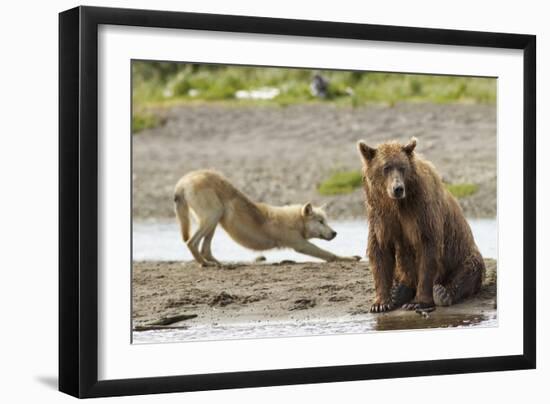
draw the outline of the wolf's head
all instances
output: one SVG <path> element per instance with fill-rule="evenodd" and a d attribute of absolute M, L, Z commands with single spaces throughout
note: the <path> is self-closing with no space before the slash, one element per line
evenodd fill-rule
<path fill-rule="evenodd" d="M 326 214 L 322 208 L 318 207 L 313 207 L 311 203 L 308 202 L 302 207 L 301 214 L 304 220 L 305 226 L 305 236 L 307 239 L 316 238 L 327 240 L 331 240 L 335 238 L 337 234 L 327 223 L 327 219 Z"/>

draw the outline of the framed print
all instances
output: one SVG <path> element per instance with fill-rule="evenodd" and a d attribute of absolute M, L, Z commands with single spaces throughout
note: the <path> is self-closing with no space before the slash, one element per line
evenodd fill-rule
<path fill-rule="evenodd" d="M 536 39 L 526 35 L 158 11 L 79 7 L 59 14 L 60 256 L 59 279 L 59 389 L 78 398 L 526 369 L 536 366 L 535 69 Z"/>

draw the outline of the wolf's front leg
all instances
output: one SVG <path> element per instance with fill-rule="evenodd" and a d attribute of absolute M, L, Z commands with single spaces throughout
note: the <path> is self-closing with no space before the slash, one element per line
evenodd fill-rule
<path fill-rule="evenodd" d="M 328 262 L 339 261 L 357 261 L 361 258 L 357 256 L 351 257 L 342 257 L 322 249 L 318 247 L 314 244 L 306 240 L 302 240 L 295 246 L 293 246 L 294 250 L 300 253 L 322 259 Z"/>

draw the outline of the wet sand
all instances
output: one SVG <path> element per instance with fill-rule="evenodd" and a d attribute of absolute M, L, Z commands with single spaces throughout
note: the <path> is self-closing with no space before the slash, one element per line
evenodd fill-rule
<path fill-rule="evenodd" d="M 361 164 L 356 149 L 357 140 L 364 139 L 373 145 L 391 139 L 405 140 L 412 136 L 419 138 L 417 151 L 433 162 L 444 179 L 451 183 L 473 183 L 479 186 L 478 192 L 459 201 L 467 217 L 494 217 L 496 213 L 496 108 L 489 105 L 463 105 L 399 104 L 393 107 L 375 105 L 357 108 L 320 104 L 296 105 L 287 107 L 265 106 L 233 106 L 210 104 L 177 106 L 162 112 L 165 122 L 163 126 L 143 131 L 133 136 L 133 220 L 173 218 L 173 190 L 178 178 L 192 170 L 202 168 L 213 168 L 222 172 L 239 188 L 254 200 L 279 205 L 311 201 L 318 204 L 328 203 L 329 218 L 338 219 L 364 218 L 363 192 L 359 188 L 353 193 L 336 197 L 322 196 L 317 192 L 318 185 L 337 170 L 360 170 Z"/>
<path fill-rule="evenodd" d="M 203 268 L 193 262 L 133 262 L 133 327 L 141 330 L 170 327 L 190 327 L 207 324 L 214 325 L 220 324 L 312 320 L 324 320 L 367 317 L 376 317 L 375 330 L 445 327 L 479 323 L 486 315 L 495 315 L 496 305 L 496 260 L 486 259 L 487 273 L 482 289 L 478 295 L 451 307 L 439 307 L 427 316 L 399 309 L 385 314 L 368 314 L 374 294 L 373 278 L 366 261 L 355 263 L 296 263 L 266 264 L 258 263 L 232 264 L 219 268 Z"/>

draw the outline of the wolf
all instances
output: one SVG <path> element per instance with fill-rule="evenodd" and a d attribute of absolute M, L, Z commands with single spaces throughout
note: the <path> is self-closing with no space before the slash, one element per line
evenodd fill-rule
<path fill-rule="evenodd" d="M 222 265 L 212 254 L 211 244 L 218 223 L 235 242 L 250 249 L 260 251 L 278 248 L 291 248 L 300 253 L 329 261 L 357 261 L 360 257 L 341 257 L 318 247 L 308 240 L 314 238 L 333 240 L 337 234 L 327 223 L 327 217 L 322 208 L 315 207 L 309 202 L 303 205 L 272 206 L 267 204 L 254 202 L 234 186 L 220 173 L 210 170 L 197 170 L 184 175 L 178 182 L 175 188 L 174 198 L 175 210 L 180 227 L 182 238 L 196 261 L 203 266 Z M 198 228 L 191 237 L 190 233 L 190 211 L 198 221 Z"/>

